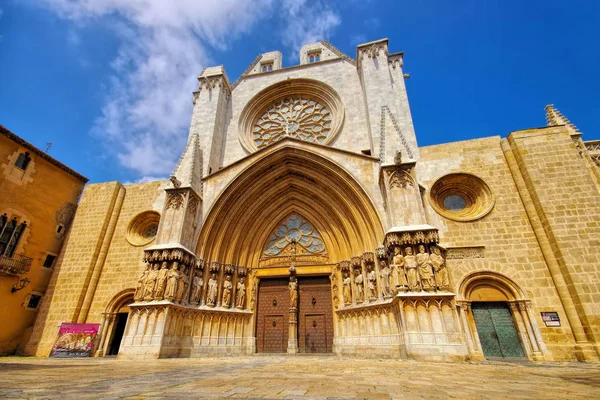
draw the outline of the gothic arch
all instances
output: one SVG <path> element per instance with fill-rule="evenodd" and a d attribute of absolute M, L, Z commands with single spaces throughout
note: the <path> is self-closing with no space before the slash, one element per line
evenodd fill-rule
<path fill-rule="evenodd" d="M 320 233 L 330 256 L 329 262 L 337 262 L 375 249 L 384 236 L 383 228 L 378 214 L 369 196 L 356 180 L 345 170 L 335 163 L 311 150 L 310 146 L 291 139 L 285 139 L 272 151 L 265 149 L 266 154 L 238 175 L 228 186 L 208 212 L 200 235 L 196 252 L 202 259 L 247 266 L 258 266 L 263 247 L 274 225 L 295 211 L 309 220 Z"/>
<path fill-rule="evenodd" d="M 459 283 L 457 301 L 472 301 L 473 293 L 479 289 L 486 288 L 491 289 L 490 294 L 496 291 L 498 295 L 505 296 L 501 301 L 525 301 L 526 297 L 525 293 L 514 281 L 502 274 L 492 271 L 485 271 L 477 271 L 470 273 L 463 277 Z M 500 300 L 499 297 L 494 299 Z"/>

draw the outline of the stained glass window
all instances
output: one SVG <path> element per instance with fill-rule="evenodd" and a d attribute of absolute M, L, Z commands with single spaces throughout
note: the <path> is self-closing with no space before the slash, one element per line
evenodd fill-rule
<path fill-rule="evenodd" d="M 292 213 L 287 218 L 283 219 L 270 236 L 265 250 L 263 255 L 269 257 L 275 257 L 290 253 L 291 246 L 294 239 L 296 243 L 296 253 L 298 256 L 305 255 L 326 255 L 325 246 L 319 233 L 313 225 L 304 218 L 296 213 Z"/>

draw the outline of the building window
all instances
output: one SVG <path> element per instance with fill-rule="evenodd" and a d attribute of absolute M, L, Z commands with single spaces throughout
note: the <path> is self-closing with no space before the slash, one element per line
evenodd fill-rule
<path fill-rule="evenodd" d="M 6 223 L 6 213 L 0 219 L 0 224 L 2 227 L 0 233 L 0 254 L 8 257 L 12 257 L 22 235 L 24 231 L 27 226 L 26 221 L 19 224 L 16 218 L 13 218 L 10 222 Z"/>
<path fill-rule="evenodd" d="M 29 309 L 35 310 L 37 309 L 42 298 L 42 294 L 37 294 L 31 293 L 33 294 L 30 294 L 28 301 L 27 299 L 26 308 Z"/>
<path fill-rule="evenodd" d="M 308 55 L 309 63 L 312 63 L 320 61 L 321 52 L 320 51 L 318 52 L 309 53 Z"/>
<path fill-rule="evenodd" d="M 29 152 L 20 153 L 15 163 L 15 166 L 25 171 L 28 165 L 31 160 Z"/>
<path fill-rule="evenodd" d="M 261 64 L 261 72 L 268 72 L 273 70 L 273 63 L 271 62 L 267 63 L 265 63 Z"/>
<path fill-rule="evenodd" d="M 64 226 L 65 225 L 60 224 L 58 226 L 57 224 L 56 232 L 57 234 L 61 234 L 63 232 Z"/>
<path fill-rule="evenodd" d="M 47 254 L 46 258 L 43 264 L 43 267 L 48 268 L 52 268 L 57 255 Z"/>

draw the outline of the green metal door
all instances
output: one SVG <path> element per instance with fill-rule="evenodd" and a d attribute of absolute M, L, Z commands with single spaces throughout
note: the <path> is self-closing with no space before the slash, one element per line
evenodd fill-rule
<path fill-rule="evenodd" d="M 484 355 L 488 357 L 519 358 L 524 358 L 524 354 L 512 317 L 510 310 L 506 303 L 498 302 L 484 302 L 480 303 L 472 303 L 472 310 Z"/>

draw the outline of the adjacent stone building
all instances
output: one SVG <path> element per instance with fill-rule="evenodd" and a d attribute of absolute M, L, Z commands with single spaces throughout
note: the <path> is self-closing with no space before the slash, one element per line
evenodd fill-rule
<path fill-rule="evenodd" d="M 57 258 L 76 209 L 76 205 L 87 179 L 0 125 L 0 355 L 8 355 L 22 351 L 29 338 L 38 308 L 53 271 L 57 266 Z"/>
<path fill-rule="evenodd" d="M 169 180 L 125 186 L 115 182 L 90 185 L 84 191 L 68 244 L 64 248 L 27 349 L 29 354 L 48 355 L 61 322 L 102 323 L 97 355 L 118 354 L 126 358 L 193 357 L 211 354 L 248 354 L 256 352 L 333 352 L 341 355 L 408 358 L 430 360 L 458 360 L 504 357 L 538 360 L 598 360 L 600 331 L 600 166 L 598 142 L 582 142 L 580 131 L 552 106 L 545 107 L 549 126 L 512 132 L 507 138 L 493 137 L 419 148 L 405 88 L 402 53 L 390 53 L 386 39 L 357 46 L 355 60 L 324 41 L 302 47 L 299 65 L 283 68 L 281 52 L 269 52 L 258 57 L 234 84 L 229 81 L 222 66 L 209 68 L 200 73 L 187 145 Z"/>

